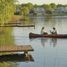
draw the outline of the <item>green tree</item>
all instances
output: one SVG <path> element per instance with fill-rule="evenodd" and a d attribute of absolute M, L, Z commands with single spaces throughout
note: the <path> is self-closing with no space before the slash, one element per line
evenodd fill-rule
<path fill-rule="evenodd" d="M 36 8 L 39 6 L 36 4 L 33 6 Z"/>
<path fill-rule="evenodd" d="M 57 7 L 61 7 L 65 5 L 59 4 L 58 3 Z"/>
<path fill-rule="evenodd" d="M 50 3 L 52 4 L 44 4 L 42 5 L 46 11 L 47 14 L 52 14 L 52 11 L 56 8 L 56 4 L 54 3 Z"/>
<path fill-rule="evenodd" d="M 31 3 L 27 3 L 26 5 L 30 11 L 33 7 L 33 4 Z"/>
<path fill-rule="evenodd" d="M 46 11 L 47 14 L 51 14 L 52 13 L 51 10 L 52 10 L 51 6 L 47 4 L 44 4 L 42 5 Z"/>
<path fill-rule="evenodd" d="M 45 10 L 51 10 L 51 6 L 47 4 L 43 4 L 42 6 L 43 6 Z"/>
<path fill-rule="evenodd" d="M 11 17 L 14 15 L 15 9 L 15 3 L 14 5 L 15 0 L 0 0 L 0 24 L 3 25 L 4 23 L 9 21 L 10 19 L 11 21 Z"/>
<path fill-rule="evenodd" d="M 56 4 L 55 3 L 52 3 L 48 5 L 53 9 L 57 8 L 56 7 Z"/>
<path fill-rule="evenodd" d="M 21 14 L 24 15 L 24 16 L 29 14 L 29 10 L 28 7 L 24 6 L 21 10 Z"/>

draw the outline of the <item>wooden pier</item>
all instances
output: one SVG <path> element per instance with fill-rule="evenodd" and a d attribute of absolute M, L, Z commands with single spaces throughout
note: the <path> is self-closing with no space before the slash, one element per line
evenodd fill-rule
<path fill-rule="evenodd" d="M 27 45 L 17 46 L 16 45 L 10 46 L 4 45 L 6 46 L 3 45 L 1 46 L 0 47 L 0 52 L 24 52 L 33 51 L 33 47 L 32 49 L 31 45 Z"/>
<path fill-rule="evenodd" d="M 33 24 L 28 24 L 16 23 L 6 23 L 2 26 L 0 24 L 0 27 L 34 27 L 36 26 Z"/>
<path fill-rule="evenodd" d="M 3 45 L 1 46 L 0 47 L 0 53 L 7 52 L 24 52 L 22 56 L 22 58 L 25 58 L 22 60 L 26 61 L 30 61 L 32 57 L 32 56 L 28 54 L 29 51 L 33 51 L 33 47 L 32 49 L 31 45 L 27 45 L 17 46 L 16 45 L 10 46 L 4 45 L 6 46 Z M 8 57 L 9 57 L 9 53 L 8 55 L 0 55 L 0 58 L 2 62 L 4 59 L 3 58 L 7 56 Z M 14 57 L 12 56 L 14 55 L 10 55 L 10 57 Z M 5 60 L 9 61 L 7 60 L 11 60 L 9 59 L 5 59 Z M 15 57 L 19 57 L 17 56 L 15 55 Z M 14 60 L 12 59 L 16 60 L 14 58 L 11 59 Z"/>

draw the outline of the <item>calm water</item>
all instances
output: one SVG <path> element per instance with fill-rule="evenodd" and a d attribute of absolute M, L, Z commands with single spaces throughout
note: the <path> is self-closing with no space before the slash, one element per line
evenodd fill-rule
<path fill-rule="evenodd" d="M 67 67 L 67 39 L 55 39 L 47 38 L 43 38 L 29 39 L 29 33 L 32 32 L 36 33 L 40 33 L 40 28 L 41 30 L 42 26 L 44 26 L 46 31 L 49 33 L 49 30 L 53 28 L 51 27 L 56 27 L 58 31 L 58 33 L 61 33 L 66 34 L 67 32 L 67 17 L 65 16 L 60 17 L 62 16 L 58 16 L 54 17 L 31 17 L 32 22 L 35 23 L 35 30 L 33 27 L 27 28 L 28 27 L 24 28 L 16 28 L 18 27 L 14 28 L 13 32 L 14 40 L 15 38 L 15 43 L 18 45 L 28 45 L 28 44 L 32 46 L 34 50 L 35 51 L 31 52 L 30 53 L 34 59 L 34 61 L 32 62 L 17 62 L 13 64 L 12 65 L 11 67 Z M 8 62 L 6 63 L 10 64 L 12 63 Z M 10 65 L 8 66 L 9 67 L 10 67 Z"/>

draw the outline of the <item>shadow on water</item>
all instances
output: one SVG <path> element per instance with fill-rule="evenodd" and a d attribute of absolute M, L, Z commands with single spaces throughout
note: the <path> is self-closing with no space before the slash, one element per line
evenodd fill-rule
<path fill-rule="evenodd" d="M 31 55 L 29 55 L 30 60 L 29 58 L 28 60 L 28 58 L 23 55 L 25 54 L 10 54 L 6 55 L 0 55 L 0 62 L 9 62 L 7 61 L 12 62 L 21 62 L 32 61 L 30 62 L 34 61 Z"/>

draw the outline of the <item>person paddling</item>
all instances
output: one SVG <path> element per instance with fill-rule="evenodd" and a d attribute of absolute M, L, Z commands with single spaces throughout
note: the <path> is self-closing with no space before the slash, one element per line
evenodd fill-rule
<path fill-rule="evenodd" d="M 50 33 L 53 34 L 57 34 L 57 31 L 55 27 L 53 27 L 53 31 L 50 30 Z"/>
<path fill-rule="evenodd" d="M 44 27 L 42 27 L 41 32 L 41 34 L 48 34 L 45 30 L 44 32 Z"/>

